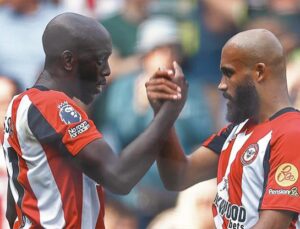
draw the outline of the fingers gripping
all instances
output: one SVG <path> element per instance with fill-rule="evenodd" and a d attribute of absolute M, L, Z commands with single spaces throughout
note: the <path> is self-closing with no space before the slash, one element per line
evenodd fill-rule
<path fill-rule="evenodd" d="M 145 85 L 147 90 L 147 94 L 149 99 L 167 99 L 176 100 L 181 98 L 181 88 L 169 79 L 163 78 L 159 78 L 153 77 L 155 78 L 151 78 Z"/>

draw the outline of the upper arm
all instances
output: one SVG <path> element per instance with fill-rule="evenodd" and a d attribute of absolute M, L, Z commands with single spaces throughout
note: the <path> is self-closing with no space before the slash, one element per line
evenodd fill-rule
<path fill-rule="evenodd" d="M 33 136 L 38 140 L 41 145 L 50 146 L 60 153 L 62 158 L 66 156 L 78 166 L 84 173 L 97 182 L 100 183 L 101 177 L 94 175 L 100 173 L 97 171 L 103 171 L 107 168 L 107 164 L 114 159 L 115 156 L 112 150 L 104 140 L 92 121 L 88 117 L 84 111 L 71 100 L 67 98 L 56 98 L 47 104 L 38 101 L 31 105 L 28 111 L 28 132 L 32 132 Z"/>
<path fill-rule="evenodd" d="M 34 101 L 30 106 L 28 110 L 28 129 L 26 135 L 29 142 L 34 135 L 41 145 L 50 145 L 61 152 L 67 152 L 70 156 L 74 156 L 85 146 L 91 142 L 102 137 L 101 133 L 96 128 L 92 120 L 89 119 L 86 113 L 71 100 L 66 97 L 54 97 L 54 99 L 48 102 L 43 100 L 39 101 Z"/>
<path fill-rule="evenodd" d="M 300 146 L 299 137 L 300 133 L 296 132 L 287 132 L 278 137 L 274 136 L 273 141 L 271 141 L 271 145 L 270 158 L 266 162 L 265 168 L 268 168 L 267 173 L 267 178 L 265 182 L 264 192 L 262 198 L 260 208 L 262 210 L 267 210 L 271 209 L 276 210 L 283 210 L 287 211 L 300 212 L 300 197 L 299 193 L 300 187 L 300 179 L 299 175 L 300 167 L 300 157 L 299 150 Z"/>
<path fill-rule="evenodd" d="M 84 147 L 74 158 L 75 163 L 77 164 L 84 173 L 97 182 L 103 184 L 105 187 L 107 183 L 116 181 L 118 178 L 114 176 L 115 165 L 117 160 L 117 156 L 114 153 L 111 148 L 104 139 L 96 139 Z"/>
<path fill-rule="evenodd" d="M 288 229 L 291 222 L 297 215 L 296 213 L 290 211 L 278 210 L 262 210 L 259 215 L 259 221 L 254 225 L 253 229 Z"/>

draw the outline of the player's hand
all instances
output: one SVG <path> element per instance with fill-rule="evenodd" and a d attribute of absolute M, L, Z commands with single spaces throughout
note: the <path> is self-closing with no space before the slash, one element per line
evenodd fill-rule
<path fill-rule="evenodd" d="M 179 65 L 175 61 L 174 64 L 175 75 L 173 70 L 167 69 L 158 69 L 146 84 L 145 83 L 148 99 L 155 113 L 158 112 L 162 104 L 166 100 L 171 100 L 176 101 L 182 98 L 181 90 L 182 82 L 186 83 L 182 71 Z M 179 75 L 182 75 L 181 79 L 178 79 Z"/>
<path fill-rule="evenodd" d="M 172 108 L 175 108 L 178 112 L 178 116 L 185 103 L 187 96 L 188 87 L 188 83 L 185 78 L 184 74 L 181 68 L 178 64 L 178 63 L 174 61 L 173 63 L 175 74 L 174 73 L 174 78 L 172 78 L 172 82 L 176 83 L 176 85 L 180 87 L 180 96 L 176 97 L 178 98 L 172 102 L 171 101 Z M 171 102 L 166 102 L 169 103 Z"/>

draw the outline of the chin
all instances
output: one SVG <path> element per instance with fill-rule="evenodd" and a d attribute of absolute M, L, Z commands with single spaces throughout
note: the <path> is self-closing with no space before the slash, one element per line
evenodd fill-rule
<path fill-rule="evenodd" d="M 86 105 L 88 105 L 92 103 L 94 99 L 94 96 L 90 95 L 84 95 L 77 98 L 79 99 L 79 100 Z"/>

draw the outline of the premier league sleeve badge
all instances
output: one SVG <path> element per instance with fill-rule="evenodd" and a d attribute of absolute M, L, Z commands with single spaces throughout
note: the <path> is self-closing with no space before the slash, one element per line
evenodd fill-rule
<path fill-rule="evenodd" d="M 81 120 L 81 116 L 80 113 L 75 110 L 67 101 L 65 101 L 58 106 L 59 110 L 59 114 L 60 118 L 65 124 L 69 124 L 82 121 Z"/>

